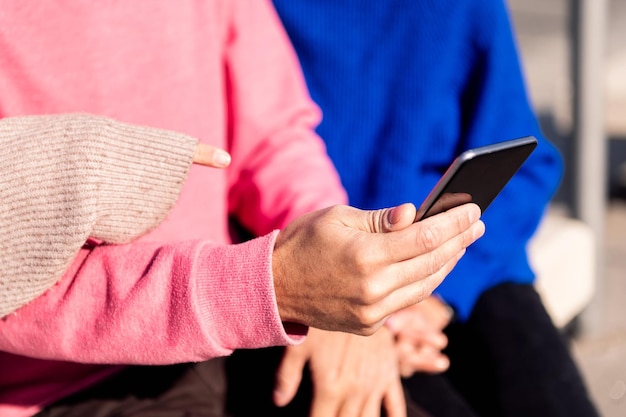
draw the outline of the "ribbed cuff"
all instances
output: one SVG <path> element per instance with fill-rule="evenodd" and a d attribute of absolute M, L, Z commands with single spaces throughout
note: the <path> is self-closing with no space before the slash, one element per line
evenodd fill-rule
<path fill-rule="evenodd" d="M 281 322 L 273 284 L 272 255 L 278 230 L 270 234 L 250 240 L 241 244 L 218 247 L 207 246 L 199 253 L 194 274 L 197 280 L 197 307 L 201 322 L 206 326 L 204 330 L 208 337 L 220 340 L 219 345 L 234 348 L 259 348 L 280 345 L 290 345 L 302 342 L 309 328 L 299 324 Z"/>
<path fill-rule="evenodd" d="M 175 132 L 120 123 L 107 118 L 99 118 L 96 124 L 92 119 L 86 120 L 87 125 L 82 127 L 92 131 L 89 158 L 95 162 L 93 173 L 98 185 L 97 222 L 93 227 L 92 237 L 112 243 L 125 243 L 157 226 L 163 221 L 177 200 L 190 168 L 197 143 L 195 139 Z"/>

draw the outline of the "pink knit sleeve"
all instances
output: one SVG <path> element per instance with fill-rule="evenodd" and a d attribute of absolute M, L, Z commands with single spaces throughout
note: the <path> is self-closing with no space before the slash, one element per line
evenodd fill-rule
<path fill-rule="evenodd" d="M 232 211 L 245 227 L 258 236 L 285 225 L 296 217 L 306 212 L 346 202 L 347 198 L 335 169 L 327 155 L 324 143 L 313 131 L 320 120 L 320 111 L 309 97 L 296 55 L 280 22 L 269 1 L 236 0 L 231 2 L 233 9 L 233 21 L 227 53 L 230 99 L 235 105 L 232 111 L 233 124 L 232 153 L 238 155 L 233 160 L 231 182 L 229 203 Z"/>
<path fill-rule="evenodd" d="M 238 245 L 215 245 L 203 240 L 174 245 L 159 245 L 150 243 L 116 246 L 102 246 L 83 251 L 59 283 L 41 297 L 0 321 L 0 350 L 38 358 L 90 363 L 123 364 L 161 364 L 205 360 L 212 357 L 227 355 L 235 348 L 253 348 L 294 343 L 301 339 L 302 334 L 287 335 L 279 318 L 272 285 L 271 256 L 276 232 Z"/>

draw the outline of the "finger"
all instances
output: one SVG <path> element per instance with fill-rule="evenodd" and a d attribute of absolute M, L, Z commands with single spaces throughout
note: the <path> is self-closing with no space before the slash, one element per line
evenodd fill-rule
<path fill-rule="evenodd" d="M 463 233 L 449 240 L 437 249 L 429 253 L 407 260 L 389 265 L 386 274 L 384 274 L 385 280 L 379 279 L 376 283 L 378 293 L 382 295 L 380 299 L 386 299 L 392 310 L 378 310 L 381 317 L 385 317 L 411 305 L 420 302 L 430 296 L 465 253 L 466 247 L 481 236 L 484 232 L 484 224 L 479 221 Z M 396 297 L 391 296 L 394 292 Z"/>
<path fill-rule="evenodd" d="M 443 333 L 439 331 L 433 331 L 431 332 L 427 332 L 423 337 L 422 343 L 431 346 L 435 349 L 439 350 L 443 350 L 447 346 L 448 342 L 447 336 Z"/>
<path fill-rule="evenodd" d="M 414 345 L 418 344 L 421 346 L 428 346 L 439 351 L 443 350 L 447 345 L 448 339 L 445 333 L 429 324 L 428 325 L 409 331 L 403 333 L 397 337 L 397 344 L 409 344 Z"/>
<path fill-rule="evenodd" d="M 400 378 L 394 381 L 386 393 L 383 399 L 383 406 L 386 411 L 387 417 L 406 417 L 406 404 L 402 386 Z"/>
<path fill-rule="evenodd" d="M 425 253 L 430 252 L 436 249 L 446 242 L 458 236 L 480 222 L 480 209 L 476 204 L 470 203 L 449 210 L 416 223 L 419 232 L 416 244 L 417 250 L 421 253 Z M 476 239 L 471 240 L 464 245 L 465 248 Z"/>
<path fill-rule="evenodd" d="M 447 356 L 443 354 L 438 350 L 427 346 L 414 346 L 407 343 L 397 345 L 399 361 L 401 375 L 406 378 L 412 376 L 414 372 L 439 373 L 447 370 L 450 364 Z"/>
<path fill-rule="evenodd" d="M 400 268 L 405 273 L 399 272 L 397 279 L 403 279 L 405 283 L 419 282 L 419 277 L 427 277 L 436 276 L 442 280 L 448 274 L 465 253 L 467 247 L 470 245 L 484 234 L 484 224 L 479 221 L 464 232 L 443 243 L 440 247 L 423 255 L 393 265 L 392 268 Z M 433 288 L 428 292 L 427 296 L 431 295 Z M 436 284 L 438 286 L 441 281 Z"/>
<path fill-rule="evenodd" d="M 429 321 L 436 329 L 442 329 L 449 324 L 454 314 L 452 307 L 450 306 L 438 296 L 431 296 L 418 305 L 423 308 L 423 313 L 429 317 Z"/>
<path fill-rule="evenodd" d="M 445 371 L 450 367 L 450 362 L 448 357 L 436 351 L 430 351 L 423 349 L 418 354 L 414 354 L 407 358 L 405 360 L 402 371 L 403 371 L 402 375 L 405 376 L 404 371 L 408 368 L 410 368 L 411 372 L 440 373 Z"/>
<path fill-rule="evenodd" d="M 223 150 L 207 144 L 198 143 L 193 159 L 193 163 L 206 166 L 218 168 L 225 168 L 230 164 L 231 160 L 230 154 Z"/>
<path fill-rule="evenodd" d="M 282 407 L 290 403 L 295 396 L 302 379 L 302 374 L 305 364 L 305 359 L 304 355 L 296 353 L 295 348 L 286 347 L 285 353 L 277 370 L 275 378 L 275 383 L 273 393 L 273 399 L 275 406 Z"/>
<path fill-rule="evenodd" d="M 465 253 L 465 248 L 455 254 L 436 272 L 422 279 L 416 280 L 415 277 L 425 266 L 421 263 L 416 261 L 409 267 L 406 266 L 412 261 L 407 261 L 402 264 L 396 265 L 397 268 L 406 268 L 406 270 L 402 269 L 397 269 L 396 273 L 392 274 L 399 282 L 392 283 L 396 289 L 392 291 L 381 301 L 380 310 L 381 317 L 385 317 L 411 305 L 419 302 L 428 297 L 450 272 Z M 408 278 L 400 276 L 406 274 L 408 269 Z"/>
<path fill-rule="evenodd" d="M 396 344 L 396 349 L 398 358 L 399 372 L 402 377 L 407 378 L 413 375 L 416 370 L 414 367 L 413 362 L 414 362 L 413 357 L 421 355 L 422 346 L 418 345 L 413 345 L 407 342 L 400 342 Z"/>
<path fill-rule="evenodd" d="M 405 228 L 413 223 L 416 210 L 415 206 L 409 202 L 395 207 L 376 210 L 359 210 L 352 207 L 347 207 L 348 212 L 345 213 L 342 219 L 344 225 L 368 233 L 383 233 L 398 230 Z"/>
<path fill-rule="evenodd" d="M 439 331 L 439 329 L 434 329 L 431 323 L 427 320 L 427 316 L 423 314 L 414 306 L 410 306 L 410 307 L 394 314 L 385 322 L 385 326 L 397 337 L 405 337 L 415 339 L 415 337 L 419 338 L 424 334 L 434 331 Z"/>
<path fill-rule="evenodd" d="M 454 240 L 457 244 L 458 249 L 469 246 L 484 233 L 484 225 L 480 220 L 480 210 L 477 205 L 472 203 L 458 207 L 416 223 L 401 230 L 388 233 L 371 235 L 372 248 L 368 253 L 370 260 L 373 264 L 386 264 L 403 261 L 433 252 L 449 241 Z M 477 233 L 466 233 L 470 230 Z"/>
<path fill-rule="evenodd" d="M 413 376 L 416 371 L 414 369 L 408 362 L 404 363 L 405 362 L 401 363 L 399 367 L 400 375 L 404 378 L 409 378 Z"/>
<path fill-rule="evenodd" d="M 447 336 L 442 331 L 434 329 L 430 326 L 425 326 L 421 328 L 408 329 L 396 336 L 396 346 L 428 346 L 439 351 L 443 350 L 447 346 L 448 340 Z"/>
<path fill-rule="evenodd" d="M 339 417 L 379 417 L 379 414 L 374 414 L 373 416 L 370 414 L 365 414 L 366 410 L 366 403 L 368 398 L 359 395 L 357 396 L 351 395 L 346 397 L 337 415 Z M 378 405 L 378 409 L 380 409 L 381 401 L 379 397 L 377 401 Z M 371 413 L 371 409 L 366 412 Z M 371 394 L 370 398 L 375 396 Z"/>
<path fill-rule="evenodd" d="M 379 396 L 370 395 L 363 406 L 361 412 L 357 415 L 360 417 L 380 417 L 381 413 L 381 409 L 384 407 L 383 403 L 383 399 L 377 397 Z M 343 412 L 341 416 L 343 417 Z"/>
<path fill-rule="evenodd" d="M 373 224 L 379 223 L 376 229 L 376 232 L 388 232 L 401 230 L 411 225 L 414 221 L 416 210 L 415 205 L 408 203 L 380 211 L 367 212 L 373 217 Z"/>
<path fill-rule="evenodd" d="M 339 416 L 339 406 L 338 402 L 336 398 L 327 398 L 323 396 L 317 395 L 314 394 L 310 410 L 309 417 L 332 417 Z"/>

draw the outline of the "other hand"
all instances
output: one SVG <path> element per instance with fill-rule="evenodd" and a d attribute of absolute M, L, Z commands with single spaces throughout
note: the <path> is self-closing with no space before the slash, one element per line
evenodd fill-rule
<path fill-rule="evenodd" d="M 410 377 L 415 372 L 438 373 L 446 371 L 449 366 L 449 359 L 441 352 L 447 345 L 448 340 L 443 330 L 448 324 L 451 318 L 450 309 L 437 296 L 432 296 L 419 303 L 404 309 L 394 314 L 387 323 L 387 326 L 395 336 L 400 372 L 403 377 Z"/>
<path fill-rule="evenodd" d="M 398 359 L 395 352 L 393 337 L 388 329 L 382 328 L 371 337 L 364 337 L 346 333 L 321 331 L 312 328 L 303 344 L 286 348 L 284 356 L 277 371 L 274 395 L 274 402 L 279 406 L 285 406 L 293 399 L 300 384 L 305 363 L 309 364 L 313 386 L 313 396 L 309 416 L 314 417 L 331 417 L 340 416 L 379 417 L 382 406 L 386 411 L 388 417 L 406 417 L 406 406 L 398 368 Z"/>

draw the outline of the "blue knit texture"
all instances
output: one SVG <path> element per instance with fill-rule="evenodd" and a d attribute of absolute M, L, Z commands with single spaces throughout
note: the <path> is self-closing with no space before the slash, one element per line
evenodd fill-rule
<path fill-rule="evenodd" d="M 367 209 L 393 206 L 405 202 L 420 203 L 455 156 L 465 149 L 528 135 L 537 136 L 539 145 L 531 157 L 492 204 L 483 217 L 487 230 L 485 236 L 469 248 L 465 256 L 436 292 L 455 309 L 460 319 L 466 320 L 481 292 L 503 281 L 530 283 L 535 278 L 527 259 L 526 246 L 561 178 L 563 168 L 561 156 L 542 134 L 528 99 L 508 12 L 502 0 L 274 0 L 275 5 L 298 54 L 311 95 L 323 111 L 324 117 L 318 129 L 338 170 L 353 206 Z"/>

